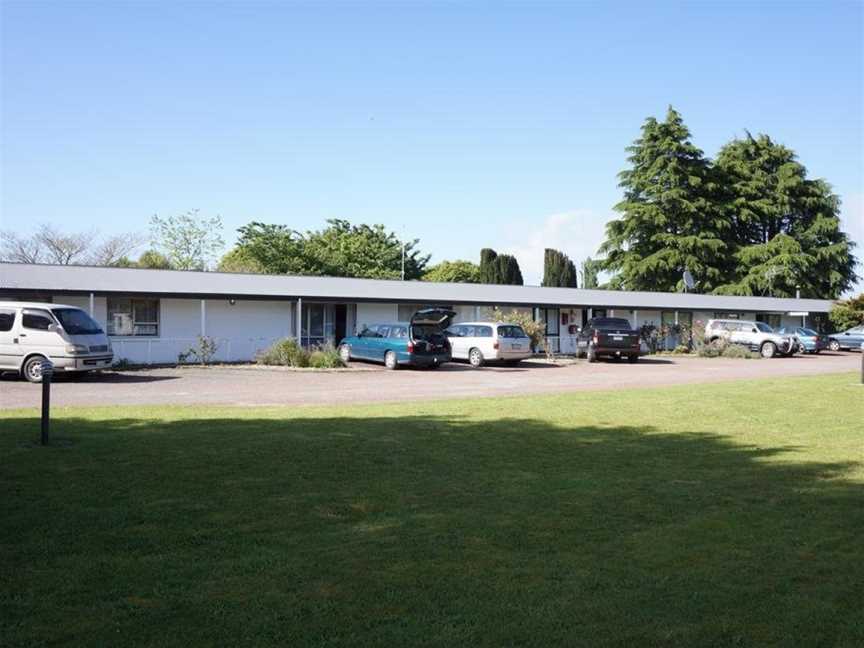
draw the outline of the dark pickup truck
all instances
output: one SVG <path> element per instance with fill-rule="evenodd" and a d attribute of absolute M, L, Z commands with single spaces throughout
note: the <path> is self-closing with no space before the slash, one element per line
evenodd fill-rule
<path fill-rule="evenodd" d="M 634 363 L 638 361 L 640 353 L 640 333 L 632 328 L 628 320 L 623 318 L 605 317 L 597 317 L 590 320 L 579 332 L 577 338 L 577 357 L 587 357 L 588 362 L 595 362 L 600 357 L 627 357 L 629 362 Z"/>

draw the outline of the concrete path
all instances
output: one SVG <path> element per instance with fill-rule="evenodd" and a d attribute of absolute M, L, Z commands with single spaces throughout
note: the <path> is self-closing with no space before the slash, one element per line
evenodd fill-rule
<path fill-rule="evenodd" d="M 476 371 L 462 364 L 449 364 L 437 370 L 409 370 L 387 371 L 374 365 L 356 364 L 371 370 L 342 372 L 274 371 L 225 367 L 214 368 L 153 369 L 97 374 L 76 378 L 62 377 L 52 386 L 52 402 L 59 406 L 166 404 L 296 405 L 365 402 L 379 402 L 547 393 L 592 390 L 639 388 L 667 385 L 860 371 L 861 353 L 825 353 L 818 356 L 799 356 L 766 360 L 746 360 L 683 358 L 644 358 L 637 364 L 605 362 L 590 365 L 583 361 L 563 367 L 532 361 L 515 368 L 487 367 Z M 40 387 L 6 376 L 0 383 L 0 409 L 39 407 Z"/>

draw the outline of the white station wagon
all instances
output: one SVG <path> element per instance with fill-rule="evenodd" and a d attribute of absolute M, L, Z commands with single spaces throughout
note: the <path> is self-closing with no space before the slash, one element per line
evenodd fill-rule
<path fill-rule="evenodd" d="M 531 340 L 520 326 L 502 322 L 466 322 L 452 325 L 445 332 L 450 342 L 452 359 L 468 360 L 472 367 L 479 367 L 488 361 L 501 361 L 507 364 L 515 364 L 532 355 Z"/>

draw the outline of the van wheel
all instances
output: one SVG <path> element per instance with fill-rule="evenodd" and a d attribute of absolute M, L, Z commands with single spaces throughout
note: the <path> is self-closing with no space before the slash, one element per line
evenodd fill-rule
<path fill-rule="evenodd" d="M 26 380 L 32 383 L 41 383 L 42 379 L 42 362 L 46 360 L 45 356 L 35 355 L 26 360 L 22 368 L 21 373 Z"/>
<path fill-rule="evenodd" d="M 339 354 L 342 361 L 346 364 L 350 363 L 351 357 L 350 350 L 350 346 L 346 344 L 342 344 L 339 349 Z"/>
<path fill-rule="evenodd" d="M 763 358 L 773 358 L 777 352 L 777 348 L 775 344 L 771 342 L 766 342 L 762 344 L 760 349 L 760 353 Z"/>
<path fill-rule="evenodd" d="M 398 363 L 397 358 L 395 352 L 389 351 L 385 354 L 384 361 L 385 367 L 389 370 L 394 370 L 398 368 Z"/>
<path fill-rule="evenodd" d="M 477 368 L 482 367 L 484 363 L 484 358 L 482 352 L 477 348 L 472 348 L 469 352 L 469 362 L 472 367 Z"/>
<path fill-rule="evenodd" d="M 597 357 L 596 352 L 593 346 L 589 345 L 586 352 L 586 358 L 589 363 L 593 363 L 597 362 Z"/>

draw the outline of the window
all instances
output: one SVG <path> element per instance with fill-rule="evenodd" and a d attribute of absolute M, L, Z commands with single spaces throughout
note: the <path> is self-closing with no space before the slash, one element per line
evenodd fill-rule
<path fill-rule="evenodd" d="M 781 315 L 777 314 L 756 314 L 756 322 L 763 322 L 769 325 L 773 329 L 778 329 L 781 325 Z"/>
<path fill-rule="evenodd" d="M 740 319 L 739 313 L 731 312 L 714 312 L 714 319 Z"/>
<path fill-rule="evenodd" d="M 23 312 L 23 318 L 22 322 L 24 327 L 30 329 L 47 331 L 51 325 L 55 323 L 54 320 L 48 312 L 43 310 L 25 309 Z"/>
<path fill-rule="evenodd" d="M 498 327 L 498 335 L 502 338 L 523 338 L 527 336 L 521 327 L 514 325 L 503 325 Z"/>
<path fill-rule="evenodd" d="M 11 331 L 14 323 L 16 311 L 3 309 L 0 312 L 0 332 L 6 332 Z"/>
<path fill-rule="evenodd" d="M 107 303 L 107 329 L 108 335 L 117 336 L 159 336 L 159 299 L 142 299 L 108 298 Z"/>
<path fill-rule="evenodd" d="M 378 337 L 388 337 L 390 330 L 391 327 L 386 325 L 379 325 L 377 328 Z"/>
<path fill-rule="evenodd" d="M 408 337 L 407 327 L 403 326 L 393 326 L 390 330 L 390 337 L 393 338 L 403 339 Z"/>

